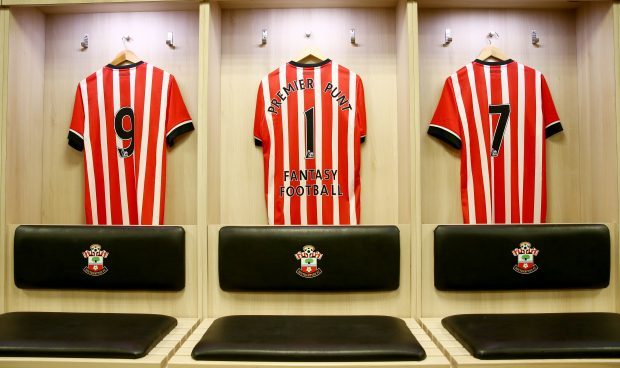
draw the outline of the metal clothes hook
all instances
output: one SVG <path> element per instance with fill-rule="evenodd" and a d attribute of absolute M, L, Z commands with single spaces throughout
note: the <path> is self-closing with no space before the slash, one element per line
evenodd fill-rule
<path fill-rule="evenodd" d="M 122 36 L 122 41 L 124 49 L 127 50 L 127 42 L 131 40 L 131 37 L 128 35 L 124 36 Z"/>
<path fill-rule="evenodd" d="M 350 40 L 351 44 L 355 45 L 356 43 L 356 32 L 354 28 L 350 29 Z"/>
<path fill-rule="evenodd" d="M 443 46 L 446 47 L 453 41 L 451 30 L 450 28 L 446 28 L 445 30 L 444 37 L 444 41 Z"/>
<path fill-rule="evenodd" d="M 540 39 L 536 30 L 532 30 L 531 33 L 531 38 L 532 44 L 536 46 L 540 46 Z"/>
<path fill-rule="evenodd" d="M 494 31 L 490 31 L 487 35 L 488 41 L 490 46 L 492 43 L 492 38 L 494 37 L 498 38 L 500 37 L 498 33 Z"/>

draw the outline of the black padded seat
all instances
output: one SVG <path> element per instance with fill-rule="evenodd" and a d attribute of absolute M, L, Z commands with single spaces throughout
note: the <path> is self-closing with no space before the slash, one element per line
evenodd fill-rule
<path fill-rule="evenodd" d="M 620 358 L 620 315 L 613 313 L 548 313 L 544 314 L 476 314 L 458 315 L 447 317 L 442 320 L 442 324 L 475 358 L 492 360 L 501 359 L 581 359 L 604 358 Z"/>
<path fill-rule="evenodd" d="M 384 316 L 250 316 L 224 316 L 214 321 L 192 351 L 192 357 L 196 360 L 223 361 L 263 361 L 286 362 L 342 362 L 385 361 L 419 361 L 425 359 L 426 354 L 403 320 L 397 318 Z"/>
<path fill-rule="evenodd" d="M 36 312 L 13 312 L 0 315 L 0 356 L 92 358 L 122 358 L 135 359 L 143 357 L 165 337 L 177 324 L 176 319 L 168 316 L 149 314 L 82 313 Z"/>

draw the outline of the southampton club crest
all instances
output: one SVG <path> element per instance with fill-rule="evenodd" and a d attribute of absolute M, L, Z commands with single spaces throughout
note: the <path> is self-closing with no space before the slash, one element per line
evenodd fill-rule
<path fill-rule="evenodd" d="M 534 272 L 538 270 L 538 266 L 534 263 L 534 257 L 538 255 L 539 251 L 535 248 L 531 246 L 530 242 L 521 242 L 518 248 L 515 248 L 512 252 L 513 255 L 517 257 L 517 265 L 513 266 L 514 271 L 521 274 L 529 274 Z"/>
<path fill-rule="evenodd" d="M 107 273 L 108 269 L 104 265 L 104 259 L 108 257 L 109 252 L 102 250 L 101 245 L 97 244 L 92 244 L 89 250 L 87 250 L 82 253 L 83 257 L 87 259 L 87 266 L 84 267 L 83 270 L 87 275 L 92 276 L 100 276 Z"/>
<path fill-rule="evenodd" d="M 304 278 L 314 278 L 322 274 L 322 270 L 318 266 L 318 261 L 322 259 L 323 255 L 322 253 L 316 250 L 314 246 L 310 245 L 306 245 L 301 249 L 303 250 L 298 252 L 294 255 L 296 259 L 300 261 L 300 266 L 295 273 Z"/>

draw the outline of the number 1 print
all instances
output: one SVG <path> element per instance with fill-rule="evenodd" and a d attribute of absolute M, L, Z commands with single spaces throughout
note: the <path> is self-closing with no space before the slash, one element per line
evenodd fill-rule
<path fill-rule="evenodd" d="M 311 159 L 315 157 L 314 148 L 314 124 L 315 126 L 314 119 L 314 106 L 304 112 L 305 117 L 306 139 L 306 150 L 305 159 Z"/>

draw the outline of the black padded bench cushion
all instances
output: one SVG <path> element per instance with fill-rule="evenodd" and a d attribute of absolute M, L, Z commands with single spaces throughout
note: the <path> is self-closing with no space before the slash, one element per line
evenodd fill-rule
<path fill-rule="evenodd" d="M 197 360 L 222 361 L 332 362 L 393 361 L 419 361 L 425 359 L 426 354 L 403 320 L 397 318 L 384 316 L 230 316 L 220 318 L 214 321 L 192 352 L 192 357 Z"/>
<path fill-rule="evenodd" d="M 442 320 L 442 324 L 475 358 L 492 360 L 501 359 L 576 359 L 599 358 L 620 358 L 620 315 L 613 313 L 550 313 L 545 314 L 480 314 L 458 315 L 447 317 Z"/>
<path fill-rule="evenodd" d="M 434 233 L 434 281 L 436 289 L 447 291 L 538 289 L 565 289 L 604 288 L 609 285 L 610 275 L 610 234 L 607 226 L 598 224 L 548 224 L 544 225 L 438 225 Z"/>
<path fill-rule="evenodd" d="M 27 289 L 77 289 L 100 290 L 142 290 L 175 291 L 182 290 L 185 285 L 185 232 L 182 227 L 174 226 L 64 226 L 42 225 L 22 225 L 15 230 L 14 241 L 14 279 L 17 287 Z"/>
<path fill-rule="evenodd" d="M 316 292 L 337 291 L 390 291 L 398 289 L 400 272 L 400 238 L 399 229 L 394 226 L 266 226 L 257 227 L 244 226 L 221 227 L 219 234 L 219 280 L 221 289 L 225 291 L 312 291 Z"/>
<path fill-rule="evenodd" d="M 167 335 L 177 324 L 176 319 L 168 316 L 149 314 L 80 313 L 22 312 L 13 312 L 0 315 L 0 356 L 23 357 L 58 357 L 81 358 L 124 358 L 135 359 L 143 357 Z"/>

